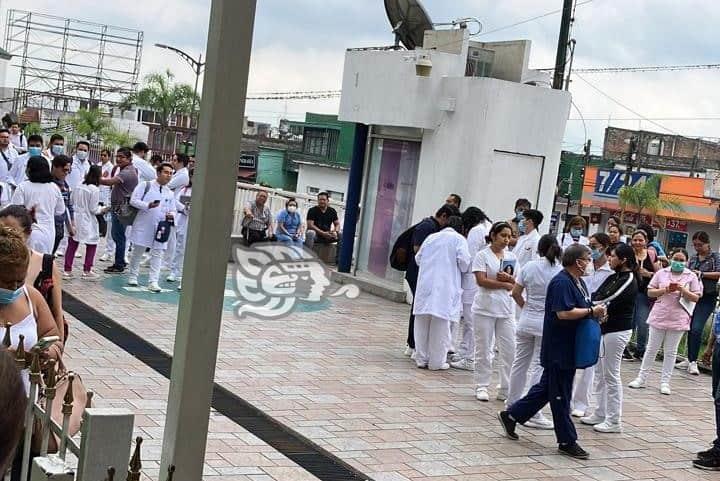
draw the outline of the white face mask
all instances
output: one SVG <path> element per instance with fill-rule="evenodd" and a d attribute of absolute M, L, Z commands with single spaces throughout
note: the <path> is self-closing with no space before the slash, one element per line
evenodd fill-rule
<path fill-rule="evenodd" d="M 76 152 L 76 156 L 79 160 L 83 161 L 87 159 L 89 153 L 86 151 L 78 151 Z"/>
<path fill-rule="evenodd" d="M 290 213 L 295 213 L 297 210 L 297 206 L 291 205 L 287 207 L 287 211 Z"/>

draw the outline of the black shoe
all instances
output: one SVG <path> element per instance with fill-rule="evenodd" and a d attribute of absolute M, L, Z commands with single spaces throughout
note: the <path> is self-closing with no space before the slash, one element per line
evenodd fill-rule
<path fill-rule="evenodd" d="M 589 459 L 589 453 L 587 452 L 576 443 L 566 445 L 559 445 L 558 450 L 560 453 L 577 459 Z"/>
<path fill-rule="evenodd" d="M 644 353 L 636 352 L 633 355 L 633 359 L 637 361 L 642 361 L 643 357 L 644 357 Z"/>
<path fill-rule="evenodd" d="M 714 456 L 703 459 L 697 459 L 693 461 L 693 466 L 699 469 L 711 471 L 720 471 L 720 453 L 716 453 Z"/>
<path fill-rule="evenodd" d="M 505 432 L 507 437 L 512 440 L 518 440 L 519 438 L 515 431 L 517 423 L 515 420 L 513 420 L 507 411 L 499 411 L 498 414 L 498 418 Z"/>
<path fill-rule="evenodd" d="M 113 265 L 103 270 L 105 273 L 112 274 L 119 274 L 124 272 L 124 267 L 120 267 Z"/>
<path fill-rule="evenodd" d="M 702 460 L 711 459 L 711 458 L 720 456 L 720 449 L 714 446 L 708 450 L 699 452 L 697 454 L 697 459 Z"/>
<path fill-rule="evenodd" d="M 623 353 L 622 358 L 622 359 L 628 361 L 634 361 L 634 358 L 631 352 L 626 348 L 625 349 Z"/>

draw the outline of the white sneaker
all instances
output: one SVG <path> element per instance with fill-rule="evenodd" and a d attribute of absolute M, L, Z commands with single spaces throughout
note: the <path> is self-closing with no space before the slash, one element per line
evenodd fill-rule
<path fill-rule="evenodd" d="M 459 354 L 455 353 L 450 356 L 450 360 L 451 366 L 453 362 L 454 363 L 460 362 L 463 359 Z"/>
<path fill-rule="evenodd" d="M 413 349 L 411 354 L 410 355 L 410 359 L 415 360 L 416 360 L 417 354 L 415 350 Z"/>
<path fill-rule="evenodd" d="M 698 363 L 694 361 L 689 363 L 688 368 L 687 370 L 689 374 L 694 375 L 700 375 L 699 370 L 697 364 Z"/>
<path fill-rule="evenodd" d="M 65 280 L 70 280 L 74 278 L 74 275 L 70 272 L 63 271 L 62 275 L 62 279 Z"/>
<path fill-rule="evenodd" d="M 474 361 L 466 359 L 461 359 L 457 361 L 455 361 L 450 363 L 450 366 L 456 369 L 471 371 L 474 371 Z"/>
<path fill-rule="evenodd" d="M 538 413 L 538 414 L 529 420 L 524 424 L 525 427 L 544 430 L 550 430 L 554 429 L 553 422 L 545 417 L 542 413 Z"/>
<path fill-rule="evenodd" d="M 78 253 L 75 254 L 75 258 L 81 258 L 82 256 L 82 254 L 78 252 Z"/>
<path fill-rule="evenodd" d="M 404 355 L 407 357 L 409 357 L 413 354 L 414 350 L 408 346 L 407 345 L 404 351 Z"/>
<path fill-rule="evenodd" d="M 598 432 L 607 433 L 622 433 L 622 427 L 620 423 L 611 423 L 604 421 L 600 423 L 593 426 L 593 429 Z"/>
<path fill-rule="evenodd" d="M 90 272 L 83 272 L 81 277 L 83 280 L 90 281 L 95 281 L 99 279 L 100 277 L 98 274 L 93 271 L 88 271 Z"/>
<path fill-rule="evenodd" d="M 496 396 L 496 400 L 501 401 L 506 401 L 507 399 L 507 393 L 502 392 L 498 392 Z"/>
<path fill-rule="evenodd" d="M 476 399 L 480 401 L 487 402 L 489 401 L 489 396 L 488 392 L 486 388 L 477 388 L 476 391 Z"/>
<path fill-rule="evenodd" d="M 628 387 L 635 389 L 645 388 L 645 381 L 639 377 L 629 383 Z"/>
<path fill-rule="evenodd" d="M 178 279 L 172 274 L 170 274 L 166 277 L 166 281 L 169 282 L 174 282 Z"/>
<path fill-rule="evenodd" d="M 580 422 L 583 424 L 590 425 L 596 425 L 600 424 L 604 422 L 604 418 L 602 418 L 598 416 L 593 413 L 592 415 L 586 416 L 580 418 Z"/>
<path fill-rule="evenodd" d="M 132 276 L 128 278 L 127 284 L 130 286 L 138 286 L 138 281 L 137 277 Z"/>
<path fill-rule="evenodd" d="M 64 255 L 65 251 L 58 249 L 55 254 L 55 257 L 64 257 Z"/>
<path fill-rule="evenodd" d="M 571 413 L 572 417 L 575 417 L 580 418 L 585 417 L 585 411 L 580 409 L 573 409 Z"/>
<path fill-rule="evenodd" d="M 182 290 L 182 285 L 180 282 L 177 287 L 177 290 L 180 291 Z"/>
<path fill-rule="evenodd" d="M 107 262 L 111 259 L 110 255 L 106 253 L 101 256 L 100 255 L 99 261 L 102 262 Z"/>
<path fill-rule="evenodd" d="M 661 383 L 660 386 L 660 393 L 666 395 L 671 395 L 672 393 L 671 388 L 669 383 Z"/>
<path fill-rule="evenodd" d="M 443 363 L 439 368 L 433 369 L 429 369 L 434 371 L 443 370 L 447 370 L 450 368 L 450 364 L 446 363 Z"/>
<path fill-rule="evenodd" d="M 688 360 L 686 360 L 676 363 L 674 367 L 677 369 L 687 370 L 689 368 L 689 364 L 690 364 Z"/>
<path fill-rule="evenodd" d="M 158 284 L 154 282 L 148 285 L 148 289 L 151 293 L 152 292 L 158 293 L 162 291 L 162 290 Z"/>

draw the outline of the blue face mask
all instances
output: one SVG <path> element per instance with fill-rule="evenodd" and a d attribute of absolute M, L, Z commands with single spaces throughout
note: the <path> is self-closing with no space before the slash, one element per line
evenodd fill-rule
<path fill-rule="evenodd" d="M 521 235 L 524 235 L 526 232 L 526 224 L 524 219 L 521 219 L 518 223 L 518 230 Z"/>
<path fill-rule="evenodd" d="M 7 305 L 11 304 L 20 297 L 23 293 L 23 286 L 14 291 L 8 289 L 0 288 L 0 305 Z"/>
<path fill-rule="evenodd" d="M 572 228 L 570 231 L 571 235 L 573 238 L 577 238 L 581 237 L 583 231 L 580 229 Z"/>
<path fill-rule="evenodd" d="M 64 145 L 58 145 L 56 144 L 51 147 L 51 152 L 53 156 L 57 156 L 63 154 L 64 150 Z"/>
<path fill-rule="evenodd" d="M 603 254 L 602 250 L 596 249 L 592 249 L 591 252 L 591 256 L 593 260 L 596 260 L 600 258 Z"/>
<path fill-rule="evenodd" d="M 28 151 L 30 156 L 37 156 L 41 155 L 42 149 L 41 147 L 30 146 L 29 148 L 28 146 Z"/>

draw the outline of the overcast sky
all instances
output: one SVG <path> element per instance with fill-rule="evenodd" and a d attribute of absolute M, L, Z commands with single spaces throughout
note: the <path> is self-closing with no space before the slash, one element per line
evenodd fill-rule
<path fill-rule="evenodd" d="M 381 0 L 258 0 L 249 88 L 250 92 L 289 90 L 340 89 L 345 48 L 391 44 L 393 39 Z M 718 63 L 720 12 L 715 1 L 685 0 L 594 0 L 577 7 L 573 38 L 577 40 L 575 67 Z M 646 117 L 675 132 L 691 136 L 719 137 L 720 119 L 720 70 L 621 74 L 583 75 L 584 79 L 637 113 L 632 113 L 599 93 L 577 77 L 571 86 L 574 103 L 586 119 L 587 133 L 596 151 L 601 147 L 604 128 L 610 123 L 615 126 L 663 131 L 661 127 L 639 117 Z M 145 35 L 142 74 L 170 68 L 180 81 L 192 83 L 195 76 L 187 65 L 170 52 L 153 47 L 156 42 L 170 44 L 195 55 L 205 52 L 210 0 L 61 0 L 5 0 L 0 2 L 4 28 L 6 10 L 11 8 L 59 15 L 143 30 Z M 562 8 L 562 0 L 425 0 L 424 4 L 433 21 L 440 22 L 471 16 L 481 20 L 487 34 L 476 37 L 483 40 L 528 39 L 532 41 L 531 68 L 549 67 L 553 65 L 560 20 L 559 13 L 495 32 L 490 31 Z M 325 100 L 249 101 L 245 110 L 251 119 L 275 123 L 286 113 L 288 118 L 301 119 L 306 111 L 337 113 L 338 99 Z M 567 130 L 564 148 L 578 151 L 586 137 L 578 112 L 573 108 Z M 17 67 L 10 67 L 7 82 L 14 86 L 17 81 Z M 678 118 L 703 120 L 665 120 Z"/>

